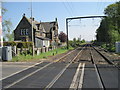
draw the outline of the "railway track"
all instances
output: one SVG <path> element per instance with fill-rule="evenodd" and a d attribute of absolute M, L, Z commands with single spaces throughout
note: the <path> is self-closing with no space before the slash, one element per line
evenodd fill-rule
<path fill-rule="evenodd" d="M 40 89 L 50 89 L 55 88 L 55 89 L 59 88 L 63 88 L 76 90 L 80 89 L 79 90 L 86 88 L 98 88 L 102 90 L 106 90 L 106 88 L 110 88 L 110 85 L 112 83 L 117 83 L 111 81 L 116 81 L 110 78 L 113 78 L 113 76 L 110 76 L 110 73 L 114 74 L 110 67 L 111 67 L 115 69 L 117 68 L 112 64 L 107 61 L 109 60 L 105 60 L 105 58 L 98 52 L 100 51 L 95 50 L 92 46 L 88 44 L 80 48 L 78 48 L 72 51 L 58 59 L 52 62 L 43 62 L 27 69 L 14 75 L 13 75 L 2 80 L 2 85 L 4 89 L 15 88 L 34 88 L 39 90 Z M 111 87 L 115 88 L 118 86 L 111 85 Z M 106 79 L 106 77 L 108 74 L 110 77 Z M 104 70 L 107 69 L 107 73 L 106 70 L 104 73 Z M 108 82 L 110 82 L 112 82 L 109 84 Z M 107 79 L 109 81 L 107 82 Z M 117 77 L 116 75 L 115 77 Z M 93 82 L 94 80 L 94 84 Z M 107 74 L 104 74 L 105 73 Z"/>
<path fill-rule="evenodd" d="M 98 50 L 94 47 L 92 46 L 90 46 L 94 48 L 93 49 L 101 55 L 101 58 L 102 56 L 107 63 L 112 65 L 119 69 L 120 69 L 120 67 L 110 60 Z"/>
<path fill-rule="evenodd" d="M 91 60 L 92 64 L 93 64 L 96 72 L 98 81 L 99 83 L 99 87 L 103 90 L 105 90 L 105 87 L 100 73 L 98 68 L 96 64 L 91 50 L 90 49 Z"/>
<path fill-rule="evenodd" d="M 95 68 L 98 79 L 99 85 L 102 90 L 105 90 L 109 88 L 106 84 L 104 79 L 106 79 L 102 77 L 104 77 L 101 70 L 100 69 L 102 66 L 103 69 L 107 68 L 108 70 L 112 70 L 109 68 L 114 68 L 119 69 L 119 67 L 113 64 L 115 63 L 112 62 L 108 59 L 99 51 L 94 47 L 91 45 L 90 44 L 91 49 L 90 50 L 91 60 Z M 99 56 L 100 57 L 98 58 L 102 58 L 99 60 L 97 59 L 98 57 L 95 56 Z M 103 63 L 100 63 L 100 60 L 101 60 Z M 110 80 L 111 82 L 113 81 L 111 80 Z M 103 65 L 101 66 L 99 65 Z M 93 55 L 93 53 L 94 53 L 94 54 Z M 96 55 L 96 54 L 97 54 L 98 55 Z M 114 84 L 114 83 L 113 82 L 113 84 Z M 118 84 L 118 83 L 117 82 L 117 84 Z"/>

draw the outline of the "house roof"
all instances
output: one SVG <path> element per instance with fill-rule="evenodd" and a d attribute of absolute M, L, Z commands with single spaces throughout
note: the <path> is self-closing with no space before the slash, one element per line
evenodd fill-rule
<path fill-rule="evenodd" d="M 51 32 L 50 31 L 54 26 L 55 24 L 56 26 L 57 21 L 52 21 L 54 22 L 42 22 L 38 23 L 41 24 L 44 28 L 46 32 L 47 33 Z"/>
<path fill-rule="evenodd" d="M 39 22 L 35 20 L 33 19 L 35 18 L 28 18 L 24 16 L 32 26 L 32 21 L 33 23 L 33 28 L 36 29 L 37 29 L 36 23 L 37 24 L 39 24 Z"/>
<path fill-rule="evenodd" d="M 24 13 L 23 18 L 27 18 L 25 19 L 32 25 L 32 21 L 33 23 L 33 28 L 37 30 L 39 30 L 40 27 L 40 25 L 43 30 L 43 32 L 48 33 L 50 33 L 51 30 L 57 22 L 57 18 L 56 17 L 56 21 L 48 22 L 39 22 L 37 21 L 33 18 L 29 18 L 28 19 L 25 15 Z M 57 25 L 58 25 L 58 24 L 57 23 Z"/>
<path fill-rule="evenodd" d="M 51 23 L 52 22 L 42 22 L 38 23 L 41 24 L 44 28 L 47 34 L 48 33 L 49 33 L 51 29 L 53 26 Z"/>
<path fill-rule="evenodd" d="M 42 29 L 43 27 L 45 31 L 43 32 L 49 33 L 52 28 L 55 24 L 56 22 L 55 21 L 51 22 L 39 22 L 35 20 L 33 19 L 35 18 L 29 18 L 25 17 L 31 25 L 33 20 L 33 28 L 36 29 L 38 28 L 37 25 L 41 26 L 39 25 L 42 25 Z"/>
<path fill-rule="evenodd" d="M 46 32 L 44 28 L 43 25 L 39 24 L 35 24 L 37 25 L 39 30 L 42 30 L 43 33 L 47 33 Z"/>

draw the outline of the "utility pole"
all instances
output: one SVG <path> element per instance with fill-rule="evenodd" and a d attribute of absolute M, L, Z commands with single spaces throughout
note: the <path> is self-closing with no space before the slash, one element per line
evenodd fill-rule
<path fill-rule="evenodd" d="M 34 37 L 33 24 L 33 20 L 32 11 L 33 13 L 32 8 L 32 0 L 31 1 L 31 23 L 32 35 L 32 45 L 33 43 L 32 48 L 32 54 L 34 57 Z"/>
<path fill-rule="evenodd" d="M 3 47 L 3 42 L 2 29 L 2 2 L 0 2 L 0 39 L 1 47 Z"/>
<path fill-rule="evenodd" d="M 67 49 L 69 49 L 68 43 L 69 45 L 68 38 L 68 19 L 66 19 L 66 25 L 67 37 Z"/>

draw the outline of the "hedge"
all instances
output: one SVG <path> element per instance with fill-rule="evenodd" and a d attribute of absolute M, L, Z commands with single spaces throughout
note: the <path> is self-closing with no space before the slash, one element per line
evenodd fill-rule
<path fill-rule="evenodd" d="M 18 48 L 28 48 L 32 47 L 32 42 L 17 42 L 14 41 L 10 42 L 4 42 L 3 45 L 6 46 L 16 46 Z"/>

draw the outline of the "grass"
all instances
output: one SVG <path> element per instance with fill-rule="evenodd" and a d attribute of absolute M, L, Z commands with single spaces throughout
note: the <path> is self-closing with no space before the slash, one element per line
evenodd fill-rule
<path fill-rule="evenodd" d="M 49 55 L 50 56 L 54 56 L 55 55 L 64 53 L 68 51 L 66 48 L 67 47 L 64 47 L 60 48 L 46 52 L 47 53 L 42 53 L 39 55 L 31 56 L 33 55 L 25 55 L 27 56 L 23 55 L 20 55 L 13 57 L 14 58 L 10 61 L 14 62 L 18 62 L 31 61 L 35 60 L 34 61 L 36 60 L 43 59 L 47 59 Z M 74 48 L 70 47 L 69 50 L 72 50 Z"/>

